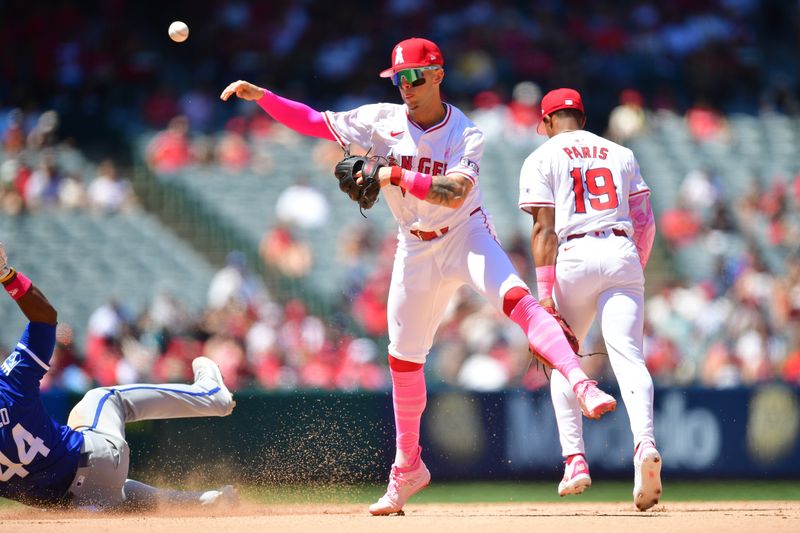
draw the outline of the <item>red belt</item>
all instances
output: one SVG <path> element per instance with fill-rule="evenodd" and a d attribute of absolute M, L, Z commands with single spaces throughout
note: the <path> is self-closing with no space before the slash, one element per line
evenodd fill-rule
<path fill-rule="evenodd" d="M 574 234 L 570 235 L 566 237 L 566 242 L 574 239 L 578 239 L 588 235 L 599 236 L 604 236 L 606 231 L 591 231 L 593 232 Z M 614 235 L 627 237 L 627 233 L 622 230 L 618 229 L 611 229 Z"/>
<path fill-rule="evenodd" d="M 437 231 L 422 231 L 414 229 L 410 230 L 410 233 L 415 236 L 424 241 L 429 241 L 447 233 L 449 231 L 449 227 L 446 226 Z"/>
<path fill-rule="evenodd" d="M 449 226 L 445 226 L 437 231 L 423 231 L 415 229 L 410 230 L 410 233 L 421 240 L 425 241 L 429 241 L 439 237 L 445 234 L 449 231 Z M 469 215 L 470 216 L 480 211 L 481 207 L 479 206 L 472 211 Z"/>

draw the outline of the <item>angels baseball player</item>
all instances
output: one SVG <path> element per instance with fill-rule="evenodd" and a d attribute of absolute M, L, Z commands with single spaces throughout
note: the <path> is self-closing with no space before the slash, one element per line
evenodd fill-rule
<path fill-rule="evenodd" d="M 238 495 L 232 486 L 201 492 L 159 489 L 128 478 L 129 449 L 125 439 L 125 423 L 139 420 L 229 415 L 235 404 L 214 362 L 202 356 L 193 361 L 195 382 L 191 385 L 177 384 L 156 385 L 142 384 L 93 389 L 71 411 L 67 426 L 60 425 L 46 412 L 40 398 L 39 384 L 47 371 L 55 345 L 57 314 L 41 291 L 23 274 L 9 267 L 4 247 L 0 242 L 0 281 L 29 321 L 15 349 L 0 366 L 0 496 L 38 507 L 74 507 L 99 510 L 146 509 L 164 503 L 209 505 L 236 502 Z"/>
<path fill-rule="evenodd" d="M 661 458 L 655 446 L 653 415 L 653 382 L 643 359 L 644 271 L 655 235 L 655 223 L 649 199 L 650 192 L 640 173 L 639 166 L 631 150 L 584 130 L 585 118 L 581 95 L 575 90 L 563 88 L 549 92 L 542 100 L 542 119 L 540 127 L 549 139 L 526 159 L 521 169 L 519 207 L 533 215 L 532 252 L 536 268 L 539 300 L 544 307 L 556 307 L 582 342 L 597 314 L 610 361 L 619 384 L 628 414 L 633 435 L 635 480 L 633 494 L 636 507 L 643 511 L 658 503 L 662 490 L 660 476 Z M 562 452 L 566 460 L 564 477 L 559 486 L 560 496 L 582 493 L 591 483 L 582 434 L 582 422 L 576 397 L 563 376 L 553 372 L 551 380 L 551 395 L 558 424 Z"/>
<path fill-rule="evenodd" d="M 234 95 L 257 103 L 275 119 L 301 133 L 335 141 L 345 149 L 353 142 L 388 160 L 386 166 L 371 166 L 370 176 L 375 176 L 388 206 L 399 224 L 397 248 L 388 298 L 389 358 L 396 428 L 396 454 L 385 495 L 368 509 L 373 516 L 400 513 L 407 499 L 430 483 L 430 473 L 422 460 L 419 439 L 421 417 L 427 402 L 423 366 L 448 302 L 459 287 L 467 283 L 523 328 L 530 342 L 565 378 L 578 396 L 584 415 L 595 418 L 616 407 L 616 400 L 598 389 L 582 370 L 558 323 L 538 304 L 500 246 L 490 219 L 481 205 L 481 193 L 478 182 L 484 135 L 459 109 L 441 100 L 440 87 L 444 78 L 443 58 L 437 44 L 419 37 L 401 41 L 392 50 L 390 67 L 379 74 L 398 87 L 403 104 L 378 103 L 343 112 L 319 112 L 242 80 L 231 83 L 221 94 L 223 101 Z M 348 171 L 336 169 L 343 190 Z M 359 202 L 357 193 L 350 197 Z"/>

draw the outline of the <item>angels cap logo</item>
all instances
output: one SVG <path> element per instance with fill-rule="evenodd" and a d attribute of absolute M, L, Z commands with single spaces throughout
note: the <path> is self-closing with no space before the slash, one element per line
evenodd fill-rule
<path fill-rule="evenodd" d="M 398 46 L 395 50 L 395 65 L 404 63 L 403 50 L 402 46 Z"/>

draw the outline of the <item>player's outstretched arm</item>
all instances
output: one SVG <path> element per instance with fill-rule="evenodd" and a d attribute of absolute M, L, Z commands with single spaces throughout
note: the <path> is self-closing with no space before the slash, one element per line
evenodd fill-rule
<path fill-rule="evenodd" d="M 4 246 L 0 242 L 0 281 L 8 293 L 16 302 L 19 307 L 30 322 L 38 322 L 53 325 L 57 324 L 57 313 L 42 292 L 25 276 L 9 266 Z"/>
<path fill-rule="evenodd" d="M 238 80 L 228 85 L 219 96 L 225 102 L 233 95 L 245 100 L 256 101 L 260 107 L 266 111 L 275 120 L 301 134 L 329 140 L 336 140 L 333 134 L 329 129 L 322 114 L 318 111 L 302 103 L 290 100 L 277 95 L 270 91 L 243 80 Z"/>
<path fill-rule="evenodd" d="M 555 265 L 558 247 L 558 239 L 555 229 L 555 209 L 551 207 L 532 207 L 531 212 L 533 219 L 533 226 L 531 236 L 531 249 L 537 276 L 537 293 L 543 307 L 554 307 L 552 296 L 552 290 L 555 280 Z"/>

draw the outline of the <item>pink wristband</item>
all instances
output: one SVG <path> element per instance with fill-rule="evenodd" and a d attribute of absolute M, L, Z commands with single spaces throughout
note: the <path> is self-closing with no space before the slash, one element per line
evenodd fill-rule
<path fill-rule="evenodd" d="M 536 268 L 537 290 L 539 300 L 550 298 L 552 298 L 552 292 L 555 281 L 555 265 L 544 265 Z"/>
<path fill-rule="evenodd" d="M 411 194 L 419 199 L 424 200 L 432 184 L 432 175 L 416 172 L 412 172 L 407 170 L 403 170 L 400 182 L 400 186 L 405 189 Z"/>
<path fill-rule="evenodd" d="M 25 276 L 22 273 L 18 272 L 14 278 L 9 284 L 4 287 L 8 293 L 15 301 L 18 300 L 27 293 L 33 283 Z"/>

